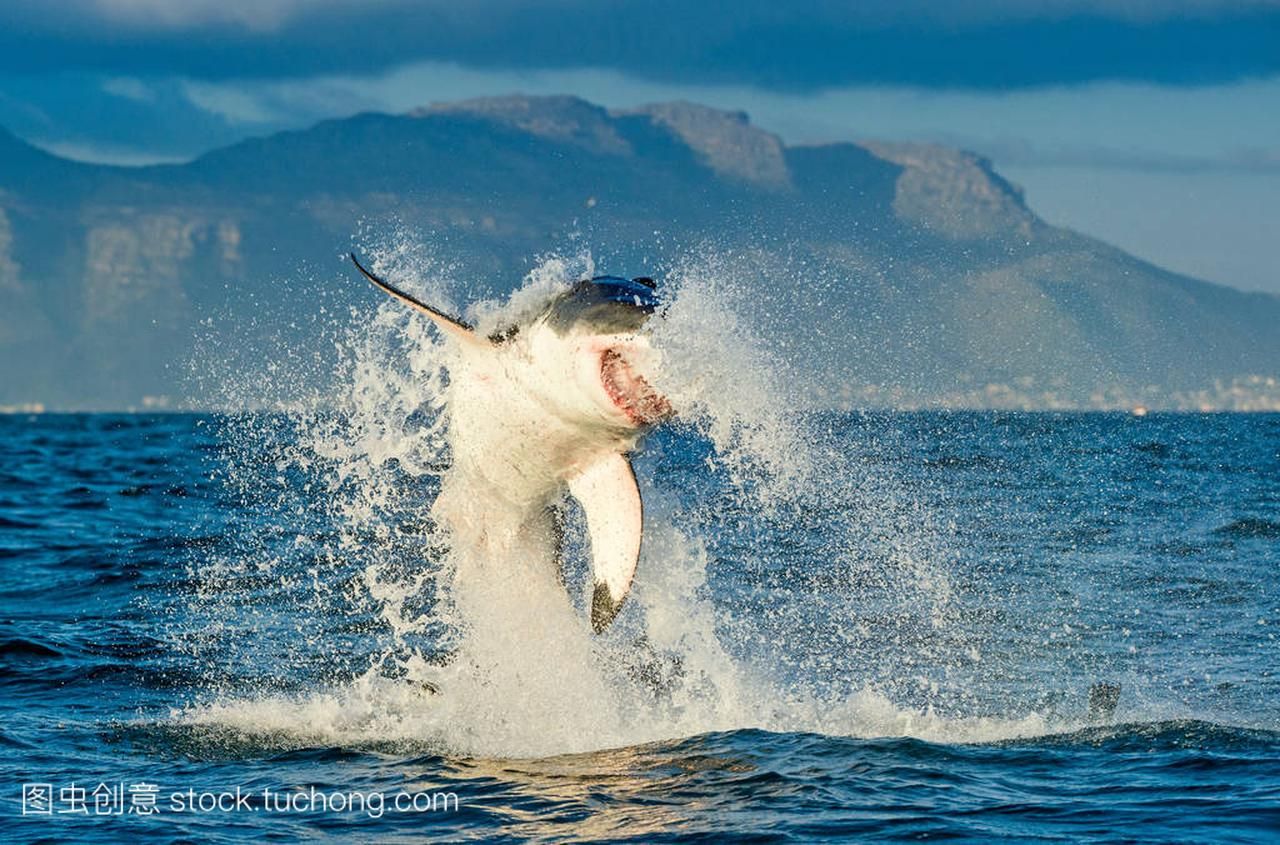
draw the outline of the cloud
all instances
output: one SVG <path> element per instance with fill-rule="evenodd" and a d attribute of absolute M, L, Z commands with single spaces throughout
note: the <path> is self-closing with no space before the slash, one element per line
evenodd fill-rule
<path fill-rule="evenodd" d="M 58 4 L 4 4 L 0 11 L 0 72 L 82 71 L 133 77 L 165 75 L 210 80 L 380 74 L 409 63 L 432 61 L 485 70 L 612 70 L 642 79 L 685 84 L 741 84 L 776 90 L 811 91 L 863 83 L 996 90 L 1107 80 L 1145 81 L 1166 84 L 1204 84 L 1280 73 L 1280 4 L 1275 0 L 1051 0 L 1036 3 L 984 0 L 961 4 L 913 0 L 868 0 L 859 4 L 829 0 L 740 0 L 732 5 L 681 0 L 568 0 L 461 2 L 454 0 L 70 0 Z"/>
<path fill-rule="evenodd" d="M 279 31 L 285 24 L 318 13 L 342 9 L 353 15 L 388 1 L 384 0 L 254 0 L 247 2 L 241 0 L 93 0 L 76 2 L 69 3 L 97 16 L 104 22 L 141 30 L 196 30 L 211 26 L 234 26 L 251 32 L 268 33 Z"/>
<path fill-rule="evenodd" d="M 1000 167 L 1076 168 L 1097 171 L 1125 171 L 1137 173 L 1173 173 L 1178 174 L 1211 172 L 1280 173 L 1280 150 L 1272 150 L 1248 148 L 1228 150 L 1212 155 L 1195 155 L 1150 148 L 1047 144 L 1036 144 L 1025 139 L 989 138 L 941 135 L 936 139 L 941 143 L 974 151 L 998 163 Z"/>
<path fill-rule="evenodd" d="M 1022 0 L 981 0 L 965 3 L 939 3 L 934 0 L 864 0 L 860 3 L 793 3 L 797 16 L 832 17 L 876 26 L 924 20 L 936 23 L 965 24 L 1066 17 L 1081 15 L 1145 22 L 1184 17 L 1211 17 L 1227 11 L 1275 6 L 1277 0 L 1039 0 L 1033 4 Z M 195 29 L 211 24 L 237 24 L 253 30 L 270 31 L 317 13 L 343 11 L 352 15 L 364 14 L 377 5 L 396 7 L 400 14 L 457 11 L 458 4 L 452 0 L 302 0 L 89 0 L 71 0 L 70 5 L 95 13 L 107 21 L 143 28 Z M 490 18 L 533 6 L 544 12 L 581 15 L 599 3 L 594 0 L 504 0 L 483 0 L 469 4 L 476 18 Z M 704 2 L 720 17 L 753 12 L 750 6 L 736 5 L 731 12 Z"/>
<path fill-rule="evenodd" d="M 256 96 L 252 93 L 238 88 L 191 81 L 184 81 L 182 86 L 184 94 L 191 103 L 201 109 L 222 118 L 232 125 L 241 124 L 271 124 L 279 121 L 280 117 Z"/>
<path fill-rule="evenodd" d="M 155 102 L 155 94 L 153 90 L 139 79 L 128 77 L 116 77 L 105 80 L 101 85 L 103 91 L 118 97 L 139 102 Z"/>
<path fill-rule="evenodd" d="M 190 159 L 185 156 L 172 156 L 158 155 L 149 151 L 141 151 L 127 147 L 100 146 L 92 143 L 66 142 L 52 142 L 39 144 L 41 148 L 55 155 L 72 160 L 93 163 L 133 167 L 145 165 L 182 163 Z"/>
<path fill-rule="evenodd" d="M 193 104 L 183 80 L 106 76 L 62 71 L 62 73 L 0 77 L 0 126 L 39 146 L 77 159 L 131 164 L 188 158 L 209 148 L 235 142 L 246 135 L 242 125 L 233 123 L 229 117 Z M 215 96 L 211 102 L 226 103 L 227 96 Z"/>

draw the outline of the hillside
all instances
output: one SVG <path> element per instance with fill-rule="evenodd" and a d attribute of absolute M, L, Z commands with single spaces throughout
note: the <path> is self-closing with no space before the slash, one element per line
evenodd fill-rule
<path fill-rule="evenodd" d="M 1280 366 L 1280 298 L 1219 287 L 1162 270 L 1095 240 L 1045 224 L 984 159 L 935 146 L 881 143 L 789 147 L 740 115 L 680 102 L 612 112 L 574 98 L 511 97 L 437 105 L 403 115 L 365 114 L 219 149 L 188 164 L 133 168 L 84 165 L 56 158 L 0 131 L 0 405 L 38 402 L 57 409 L 138 407 L 150 395 L 177 405 L 212 401 L 188 375 L 190 361 L 221 354 L 266 361 L 284 345 L 295 355 L 328 355 L 323 342 L 297 326 L 350 304 L 378 301 L 335 261 L 362 233 L 402 221 L 430 235 L 484 296 L 511 289 L 536 254 L 568 247 L 578 232 L 610 272 L 657 275 L 699 243 L 749 262 L 762 310 L 775 315 L 769 326 L 811 359 L 828 404 L 1105 405 L 1237 406 L 1269 401 Z M 196 346 L 211 318 L 219 323 L 223 347 Z"/>

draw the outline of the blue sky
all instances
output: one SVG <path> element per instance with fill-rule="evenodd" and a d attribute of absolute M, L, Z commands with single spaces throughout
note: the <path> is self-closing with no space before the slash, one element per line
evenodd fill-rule
<path fill-rule="evenodd" d="M 238 139 L 366 110 L 402 111 L 433 101 L 500 93 L 572 93 L 611 107 L 678 98 L 749 111 L 755 123 L 795 143 L 868 138 L 934 140 L 970 148 L 991 157 L 1003 174 L 1026 188 L 1031 206 L 1048 219 L 1103 238 L 1158 264 L 1237 287 L 1280 292 L 1274 245 L 1280 242 L 1280 0 L 974 0 L 965 4 L 903 0 L 702 3 L 650 0 L 445 3 L 438 0 L 70 0 L 46 5 L 0 1 L 0 126 L 56 152 L 83 159 L 127 163 L 185 159 Z"/>

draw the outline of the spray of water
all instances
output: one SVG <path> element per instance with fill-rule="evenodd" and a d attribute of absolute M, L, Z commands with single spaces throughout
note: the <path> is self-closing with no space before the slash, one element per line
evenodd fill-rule
<path fill-rule="evenodd" d="M 267 478 L 282 490 L 239 561 L 212 561 L 195 575 L 204 584 L 194 618 L 209 621 L 198 657 L 219 662 L 240 684 L 212 683 L 208 694 L 173 715 L 182 722 L 333 743 L 423 742 L 461 755 L 534 756 L 620 746 L 708 731 L 752 727 L 852 735 L 912 735 L 941 740 L 980 740 L 1042 732 L 1043 719 L 945 718 L 926 705 L 902 705 L 902 684 L 930 685 L 909 668 L 947 635 L 950 588 L 926 517 L 895 498 L 892 480 L 851 458 L 820 415 L 805 415 L 799 363 L 782 356 L 750 311 L 751 294 L 731 258 L 704 250 L 671 267 L 662 283 L 666 305 L 646 329 L 661 359 L 655 384 L 678 410 L 677 430 L 703 447 L 693 474 L 710 485 L 704 492 L 673 488 L 662 467 L 687 455 L 641 454 L 637 461 L 646 508 L 644 544 L 637 583 L 624 613 L 603 637 L 592 634 L 586 619 L 581 515 L 570 514 L 568 598 L 547 560 L 489 559 L 466 538 L 446 535 L 431 512 L 450 465 L 449 396 L 467 385 L 455 382 L 455 351 L 419 317 L 388 301 L 341 339 L 337 397 L 285 418 L 245 417 L 232 426 L 228 483 L 248 491 Z M 482 331 L 525 319 L 571 282 L 595 272 L 589 254 L 543 259 L 509 300 L 474 304 L 468 313 Z M 377 251 L 375 269 L 395 268 L 397 279 L 413 278 L 430 301 L 448 303 L 448 271 L 429 252 L 402 242 Z M 260 664 L 268 651 L 294 681 L 243 689 L 244 666 Z M 249 630 L 277 638 L 270 650 L 245 645 Z M 253 590 L 226 587 L 247 570 L 258 576 Z M 868 670 L 859 676 L 848 667 L 865 656 Z M 281 640 L 300 658 L 280 660 Z M 502 507 L 500 501 L 476 501 L 477 510 Z M 731 600 L 712 599 L 730 581 Z M 891 637 L 876 627 L 892 616 Z"/>

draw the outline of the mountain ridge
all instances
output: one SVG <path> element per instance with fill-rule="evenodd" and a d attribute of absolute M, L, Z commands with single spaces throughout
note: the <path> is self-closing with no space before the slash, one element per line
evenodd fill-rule
<path fill-rule="evenodd" d="M 366 302 L 364 290 L 334 289 L 334 270 L 316 271 L 316 263 L 346 251 L 355 233 L 409 223 L 434 232 L 485 295 L 501 294 L 516 285 L 530 258 L 588 238 L 604 261 L 654 274 L 703 243 L 739 257 L 764 310 L 781 316 L 769 326 L 823 366 L 822 402 L 832 404 L 1090 406 L 1201 406 L 1214 381 L 1280 374 L 1280 297 L 1246 293 L 1171 273 L 1091 238 L 1049 225 L 1034 214 L 1022 192 L 979 155 L 934 145 L 875 141 L 789 146 L 739 113 L 679 102 L 612 110 L 569 96 L 545 98 L 514 96 L 433 104 L 402 115 L 367 113 L 222 147 L 187 163 L 126 168 L 61 160 L 0 131 L 0 405 L 41 402 L 56 407 L 127 407 L 159 395 L 179 404 L 215 401 L 181 372 L 208 317 L 243 326 L 243 359 L 254 360 L 268 344 L 315 345 L 314 338 L 286 331 L 282 284 L 292 301 Z"/>

